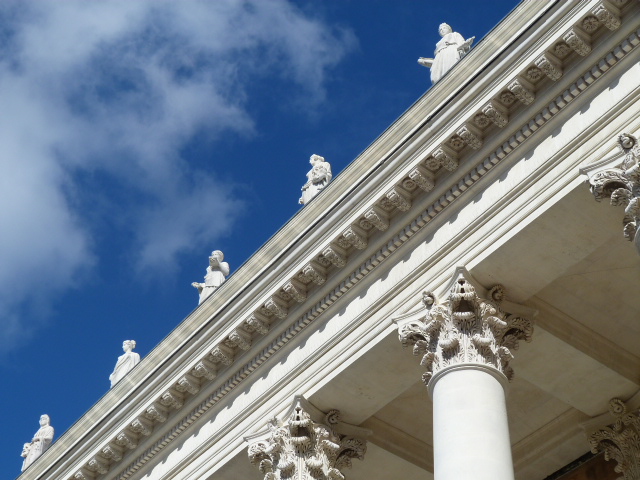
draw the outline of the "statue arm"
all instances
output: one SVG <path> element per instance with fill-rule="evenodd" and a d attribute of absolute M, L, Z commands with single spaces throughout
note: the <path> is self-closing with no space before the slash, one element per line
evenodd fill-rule
<path fill-rule="evenodd" d="M 220 268 L 222 272 L 225 277 L 229 275 L 230 271 L 230 268 L 228 263 L 227 262 L 223 262 L 220 264 Z"/>
<path fill-rule="evenodd" d="M 421 57 L 418 59 L 418 63 L 423 66 L 429 68 L 433 65 L 434 60 L 433 58 L 429 58 Z"/>

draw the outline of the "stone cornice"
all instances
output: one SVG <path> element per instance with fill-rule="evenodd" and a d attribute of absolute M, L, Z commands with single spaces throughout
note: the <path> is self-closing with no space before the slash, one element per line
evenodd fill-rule
<path fill-rule="evenodd" d="M 100 425 L 102 438 L 112 438 L 99 446 L 86 463 L 96 455 L 103 455 L 111 469 L 121 469 L 117 455 L 108 457 L 99 453 L 144 441 L 146 420 L 153 422 L 153 428 L 168 432 L 150 446 L 121 472 L 119 478 L 127 478 L 187 428 L 331 305 L 507 156 L 640 43 L 639 33 L 633 32 L 608 54 L 601 58 L 553 101 L 542 108 L 535 102 L 530 105 L 508 106 L 498 97 L 484 102 L 508 113 L 511 107 L 520 119 L 524 108 L 533 109 L 527 122 L 503 144 L 495 148 L 493 140 L 503 127 L 494 124 L 481 127 L 472 124 L 482 108 L 470 112 L 470 116 L 451 123 L 451 129 L 465 144 L 447 142 L 425 149 L 426 155 L 414 155 L 392 167 L 394 184 L 381 188 L 385 179 L 377 178 L 367 192 L 349 192 L 340 177 L 322 193 L 326 203 L 313 201 L 198 309 L 146 358 L 144 362 L 79 421 L 75 428 L 88 432 L 97 418 L 113 415 L 110 425 Z M 319 225 L 309 219 L 330 204 L 330 215 L 340 215 L 351 193 L 357 197 L 355 212 L 347 221 L 313 234 L 307 232 Z M 294 251 L 308 250 L 313 253 L 298 264 L 287 262 L 274 273 L 265 273 L 279 257 L 268 260 L 264 254 L 274 248 L 291 257 Z M 465 139 L 464 127 L 480 140 L 478 130 L 485 127 L 481 161 L 470 166 L 474 140 Z M 65 451 L 83 438 L 64 435 L 47 453 L 61 458 Z M 247 361 L 236 361 L 262 335 L 268 334 L 271 342 Z M 387 243 L 370 256 L 358 247 L 375 235 L 387 237 Z M 123 423 L 123 419 L 114 413 L 119 405 L 126 402 L 140 406 L 139 414 Z M 347 179 L 355 172 L 363 173 L 363 159 L 369 149 L 343 173 Z M 212 393 L 194 409 L 190 401 L 205 385 Z M 453 178 L 447 166 L 453 157 L 464 167 L 463 174 L 456 171 Z M 584 60 L 568 53 L 560 67 Z M 161 368 L 171 384 L 152 379 Z M 147 414 L 152 407 L 162 406 L 169 414 Z M 42 468 L 35 464 L 23 478 L 42 473 Z M 429 158 L 444 158 L 435 170 L 429 168 Z M 257 303 L 244 300 L 255 292 L 262 292 Z M 374 233 L 388 230 L 395 219 L 394 235 Z M 309 223 L 306 231 L 299 230 L 303 220 Z M 259 272 L 255 277 L 248 276 L 252 267 Z M 418 103 L 405 116 L 414 116 Z M 294 322 L 284 322 L 295 311 Z M 522 74 L 532 76 L 527 65 Z M 415 216 L 418 197 L 421 211 Z M 181 411 L 188 405 L 192 410 L 188 413 Z M 520 80 L 520 85 L 531 88 L 528 83 Z M 277 325 L 280 332 L 268 332 Z M 347 276 L 340 270 L 349 266 Z M 508 90 L 513 78 L 503 86 Z M 216 378 L 224 368 L 224 378 Z M 86 465 L 79 465 L 76 470 L 86 469 Z M 559 39 L 570 29 L 559 33 Z M 385 133 L 374 145 L 384 140 Z M 504 90 L 497 88 L 499 97 Z"/>

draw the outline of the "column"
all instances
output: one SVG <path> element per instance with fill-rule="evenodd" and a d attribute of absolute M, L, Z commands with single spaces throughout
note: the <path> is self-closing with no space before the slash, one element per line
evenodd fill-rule
<path fill-rule="evenodd" d="M 295 480 L 345 480 L 343 469 L 351 467 L 351 459 L 356 458 L 362 460 L 366 451 L 366 438 L 371 431 L 341 422 L 338 410 L 332 410 L 325 414 L 301 397 L 297 395 L 283 422 L 275 419 L 268 423 L 267 429 L 244 439 L 249 443 L 248 454 L 250 462 L 264 474 L 264 480 L 290 479 Z"/>
<path fill-rule="evenodd" d="M 426 310 L 397 319 L 402 346 L 412 346 L 414 355 L 421 355 L 421 365 L 427 369 L 422 378 L 433 400 L 434 420 L 434 452 L 435 480 L 512 480 L 514 476 L 505 400 L 505 389 L 514 372 L 509 363 L 520 340 L 530 341 L 533 331 L 532 322 L 525 316 L 532 316 L 532 310 L 505 301 L 505 289 L 499 285 L 487 291 L 475 281 L 466 269 L 459 267 L 446 290 L 447 296 L 441 300 L 432 292 L 425 292 L 422 297 Z"/>

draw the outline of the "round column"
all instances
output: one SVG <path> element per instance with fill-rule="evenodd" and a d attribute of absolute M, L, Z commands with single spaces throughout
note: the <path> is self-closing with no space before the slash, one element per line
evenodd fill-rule
<path fill-rule="evenodd" d="M 456 364 L 438 371 L 429 382 L 429 391 L 433 399 L 434 463 L 435 469 L 434 474 L 435 480 L 513 480 L 514 476 L 505 399 L 505 388 L 508 381 L 504 374 L 489 366 L 480 364 Z"/>

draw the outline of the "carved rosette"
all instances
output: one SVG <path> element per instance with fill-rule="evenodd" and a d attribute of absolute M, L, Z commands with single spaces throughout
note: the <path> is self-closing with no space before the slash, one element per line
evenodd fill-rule
<path fill-rule="evenodd" d="M 284 422 L 280 423 L 275 419 L 268 424 L 268 430 L 246 439 L 249 443 L 248 454 L 250 462 L 264 474 L 264 480 L 344 480 L 343 469 L 351 467 L 352 458 L 363 459 L 366 451 L 366 440 L 363 438 L 371 432 L 340 422 L 338 410 L 333 410 L 325 415 L 310 404 L 303 397 L 297 397 L 292 410 Z"/>
<path fill-rule="evenodd" d="M 615 460 L 617 464 L 614 470 L 624 475 L 619 479 L 632 480 L 640 479 L 640 417 L 637 412 L 629 413 L 625 404 L 622 400 L 615 398 L 609 402 L 609 411 L 615 419 L 614 423 L 592 432 L 589 437 L 592 453 L 604 452 L 606 460 Z"/>
<path fill-rule="evenodd" d="M 468 272 L 463 269 L 458 271 L 447 297 L 440 302 L 433 292 L 423 292 L 423 302 L 427 310 L 425 315 L 401 325 L 399 329 L 399 337 L 404 347 L 412 346 L 414 355 L 422 356 L 421 364 L 427 370 L 423 376 L 424 383 L 428 384 L 433 375 L 448 366 L 459 364 L 483 364 L 493 367 L 504 374 L 510 381 L 514 375 L 509 363 L 512 358 L 512 351 L 517 349 L 520 340 L 531 341 L 533 330 L 532 321 L 520 315 L 506 313 L 501 306 L 505 294 L 503 286 L 495 286 L 487 293 L 485 298 L 479 295 Z"/>
<path fill-rule="evenodd" d="M 637 231 L 640 224 L 640 149 L 637 139 L 629 134 L 621 134 L 618 139 L 618 144 L 624 155 L 621 168 L 611 168 L 597 172 L 589 177 L 591 191 L 598 202 L 608 197 L 612 206 L 622 206 L 626 209 L 623 221 L 623 233 L 625 238 L 630 241 L 635 241 L 640 254 L 640 244 L 638 244 Z"/>

